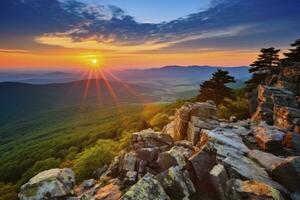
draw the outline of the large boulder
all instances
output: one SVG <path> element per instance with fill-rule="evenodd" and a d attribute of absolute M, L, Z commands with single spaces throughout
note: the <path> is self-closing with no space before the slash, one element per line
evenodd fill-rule
<path fill-rule="evenodd" d="M 255 137 L 257 143 L 263 151 L 267 151 L 271 152 L 276 151 L 280 151 L 282 147 L 282 142 L 284 138 L 285 134 L 285 133 L 279 130 L 275 127 L 274 126 L 270 126 L 263 122 L 262 121 L 259 125 L 259 126 L 253 128 L 253 133 Z"/>
<path fill-rule="evenodd" d="M 242 200 L 246 200 L 244 199 L 251 200 L 284 200 L 284 199 L 280 192 L 276 189 L 269 185 L 268 184 L 257 181 L 251 181 L 253 180 L 247 181 L 243 181 L 236 179 L 232 179 L 227 182 L 228 193 L 227 191 L 227 199 Z"/>
<path fill-rule="evenodd" d="M 167 195 L 162 186 L 158 180 L 157 177 L 149 173 L 148 173 L 143 177 L 125 193 L 121 198 L 121 200 L 139 200 L 137 199 L 144 200 L 170 200 L 169 196 Z"/>
<path fill-rule="evenodd" d="M 188 171 L 182 169 L 178 166 L 174 167 L 172 167 L 158 175 L 158 177 L 163 187 L 166 192 L 170 197 L 172 199 L 176 200 L 189 199 L 192 194 L 196 192 L 193 184 L 189 176 L 189 175 Z"/>
<path fill-rule="evenodd" d="M 272 166 L 272 175 L 274 178 L 276 180 L 290 190 L 296 192 L 300 192 L 300 157 L 291 157 L 289 158 L 288 158 L 283 161 Z"/>
<path fill-rule="evenodd" d="M 25 184 L 21 187 L 19 195 L 20 200 L 39 200 L 50 199 L 65 198 L 69 196 L 73 195 L 73 188 L 75 185 L 75 179 L 74 174 L 72 170 L 67 168 L 61 169 L 55 168 L 57 169 L 51 169 L 40 173 L 32 178 Z"/>

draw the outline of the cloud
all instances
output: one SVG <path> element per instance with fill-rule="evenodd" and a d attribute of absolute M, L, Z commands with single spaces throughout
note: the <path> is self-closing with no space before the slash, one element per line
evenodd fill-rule
<path fill-rule="evenodd" d="M 120 8 L 112 5 L 108 6 L 93 6 L 74 0 L 12 0 L 0 2 L 4 12 L 0 12 L 0 33 L 2 40 L 12 35 L 26 36 L 31 38 L 32 43 L 53 46 L 59 46 L 67 48 L 93 49 L 120 52 L 159 51 L 174 51 L 199 49 L 199 46 L 203 48 L 227 48 L 236 47 L 240 44 L 248 45 L 255 44 L 263 39 L 268 42 L 283 45 L 277 41 L 293 40 L 300 35 L 300 13 L 300 0 L 291 0 L 284 2 L 280 0 L 213 0 L 210 8 L 169 22 L 159 23 L 140 23 Z"/>

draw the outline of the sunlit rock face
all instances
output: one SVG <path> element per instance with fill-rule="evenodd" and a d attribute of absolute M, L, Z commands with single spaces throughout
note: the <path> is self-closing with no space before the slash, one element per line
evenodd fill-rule
<path fill-rule="evenodd" d="M 75 180 L 73 170 L 66 168 L 62 169 L 51 169 L 40 173 L 34 177 L 29 180 L 29 182 L 22 186 L 19 195 L 20 200 L 37 200 L 48 199 L 65 198 L 69 196 L 73 195 L 73 188 L 75 185 Z"/>
<path fill-rule="evenodd" d="M 175 116 L 173 121 L 165 127 L 164 132 L 171 135 L 175 140 L 183 140 L 185 139 L 192 142 L 194 146 L 199 141 L 200 137 L 200 133 L 201 129 L 206 129 L 210 130 L 213 129 L 219 125 L 217 118 L 217 109 L 215 104 L 211 100 L 206 102 L 191 103 L 187 103 L 175 112 Z"/>
<path fill-rule="evenodd" d="M 278 80 L 275 86 L 279 88 L 285 88 L 289 90 L 295 94 L 293 95 L 300 96 L 300 63 L 297 63 L 291 66 L 283 67 L 282 67 Z"/>

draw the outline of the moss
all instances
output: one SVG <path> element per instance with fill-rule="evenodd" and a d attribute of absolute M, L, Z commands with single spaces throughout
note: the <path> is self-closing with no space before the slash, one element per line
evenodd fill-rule
<path fill-rule="evenodd" d="M 38 187 L 36 186 L 32 186 L 34 187 L 27 188 L 25 192 L 25 195 L 28 197 L 32 197 L 36 195 L 38 191 Z"/>

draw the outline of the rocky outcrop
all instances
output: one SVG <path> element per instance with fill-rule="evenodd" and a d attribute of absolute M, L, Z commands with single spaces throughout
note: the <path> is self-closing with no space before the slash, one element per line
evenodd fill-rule
<path fill-rule="evenodd" d="M 69 197 L 75 200 L 95 199 L 108 200 L 115 200 L 119 199 L 128 200 L 134 199 L 153 200 L 169 199 L 182 200 L 200 200 L 205 199 L 210 200 L 219 199 L 224 200 L 241 199 L 277 200 L 295 198 L 299 195 L 300 176 L 299 157 L 296 156 L 299 149 L 299 134 L 288 130 L 269 125 L 264 122 L 258 123 L 249 120 L 241 121 L 217 121 L 216 116 L 216 106 L 211 102 L 191 103 L 186 104 L 176 112 L 173 122 L 169 124 L 160 132 L 149 129 L 138 132 L 132 134 L 131 147 L 126 151 L 122 151 L 113 160 L 105 172 L 101 169 L 101 176 L 99 180 L 88 180 L 83 182 L 73 195 L 74 180 L 72 179 L 73 186 L 67 182 L 63 182 L 64 187 L 60 187 L 61 178 L 48 178 L 52 181 L 56 181 L 59 187 L 49 191 L 41 188 L 48 188 L 48 182 L 43 182 L 44 179 L 34 178 L 21 189 L 20 198 L 31 200 L 22 196 L 31 194 L 32 190 L 39 191 L 37 198 L 30 198 L 34 200 L 42 200 L 49 192 L 53 197 L 62 198 Z M 273 91 L 265 93 L 273 95 L 272 100 L 285 98 Z M 58 168 L 56 172 L 62 172 Z M 54 177 L 60 176 L 57 173 Z"/>
<path fill-rule="evenodd" d="M 253 120 L 260 121 L 264 121 L 268 123 L 269 124 L 274 124 L 274 119 L 280 114 L 277 114 L 278 110 L 282 107 L 294 108 L 298 108 L 298 104 L 296 100 L 295 95 L 291 92 L 290 91 L 283 88 L 279 88 L 267 86 L 260 85 L 258 88 L 258 95 L 257 99 L 258 105 L 256 111 L 252 117 Z"/>
<path fill-rule="evenodd" d="M 66 168 L 63 169 L 53 169 L 42 172 L 30 179 L 29 182 L 22 186 L 20 190 L 19 196 L 20 200 L 34 200 L 51 199 L 66 198 L 73 195 L 73 188 L 75 185 L 75 180 L 73 170 Z"/>
<path fill-rule="evenodd" d="M 204 103 L 197 102 L 199 103 L 187 103 L 176 111 L 175 115 L 174 122 L 172 122 L 165 128 L 166 132 L 171 133 L 172 137 L 176 140 L 181 140 L 186 139 L 190 141 L 195 145 L 199 141 L 201 129 L 212 129 L 218 126 L 218 123 L 216 115 L 217 109 L 215 104 L 211 101 L 208 101 Z M 170 127 L 173 127 L 173 133 L 170 129 Z M 174 124 L 173 126 L 170 124 Z"/>
<path fill-rule="evenodd" d="M 300 63 L 297 63 L 291 66 L 282 67 L 281 70 L 281 71 L 278 77 L 278 80 L 275 86 L 279 88 L 287 88 L 297 96 L 300 96 Z"/>

